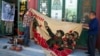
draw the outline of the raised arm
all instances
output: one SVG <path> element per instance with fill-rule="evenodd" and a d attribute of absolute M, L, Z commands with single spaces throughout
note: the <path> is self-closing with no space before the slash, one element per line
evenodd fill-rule
<path fill-rule="evenodd" d="M 50 36 L 51 38 L 52 36 L 52 38 L 56 36 L 54 34 L 48 26 L 45 26 L 46 29 Z"/>
<path fill-rule="evenodd" d="M 50 36 L 51 37 L 53 38 L 55 35 L 54 34 L 49 27 L 47 22 L 45 21 L 44 20 L 44 25 L 46 29 Z"/>

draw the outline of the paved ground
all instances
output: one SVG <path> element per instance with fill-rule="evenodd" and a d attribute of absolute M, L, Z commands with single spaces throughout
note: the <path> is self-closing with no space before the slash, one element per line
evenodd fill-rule
<path fill-rule="evenodd" d="M 1 38 L 0 39 L 0 56 L 46 56 L 44 52 L 40 46 L 35 44 L 34 43 L 34 42 L 29 43 L 31 44 L 30 47 L 23 47 L 23 51 L 19 52 L 9 50 L 9 46 L 7 49 L 3 49 L 1 48 L 5 45 L 10 46 L 10 44 L 7 44 L 8 40 L 9 39 Z M 82 50 L 76 49 L 78 50 L 74 50 L 72 54 L 68 56 L 87 56 L 89 55 L 85 54 L 86 50 Z M 99 52 L 96 52 L 96 56 L 100 56 L 98 53 Z"/>
<path fill-rule="evenodd" d="M 0 41 L 0 56 L 14 56 L 13 54 L 15 54 L 15 56 L 40 56 L 45 56 L 45 54 L 41 47 L 40 46 L 35 44 L 33 42 L 29 43 L 31 44 L 30 47 L 23 47 L 23 51 L 19 52 L 14 51 L 10 50 L 9 51 L 10 44 L 7 44 L 8 40 L 8 39 L 1 38 Z M 7 49 L 3 49 L 1 48 L 5 45 L 9 46 L 8 47 Z M 8 55 L 9 54 L 11 55 Z"/>
<path fill-rule="evenodd" d="M 68 56 L 87 56 L 89 55 L 84 53 L 88 51 L 84 50 L 76 49 L 78 50 L 76 50 L 70 55 Z M 100 56 L 100 55 L 97 51 L 95 56 Z"/>

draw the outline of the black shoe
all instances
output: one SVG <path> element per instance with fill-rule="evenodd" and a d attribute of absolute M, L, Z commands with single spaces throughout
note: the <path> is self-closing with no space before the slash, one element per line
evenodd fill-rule
<path fill-rule="evenodd" d="M 24 47 L 29 47 L 29 45 L 24 45 Z"/>
<path fill-rule="evenodd" d="M 7 45 L 6 45 L 2 47 L 4 48 L 2 49 L 7 49 Z"/>
<path fill-rule="evenodd" d="M 89 52 L 85 52 L 87 54 L 91 54 Z"/>

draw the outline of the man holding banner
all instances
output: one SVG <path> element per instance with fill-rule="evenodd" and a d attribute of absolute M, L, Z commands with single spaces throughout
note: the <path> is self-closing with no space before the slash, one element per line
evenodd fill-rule
<path fill-rule="evenodd" d="M 89 15 L 90 20 L 91 20 L 89 24 L 85 24 L 83 27 L 83 28 L 88 29 L 88 54 L 90 54 L 90 56 L 95 56 L 95 47 L 97 38 L 98 30 L 98 21 L 96 17 L 96 13 L 93 11 L 91 11 Z"/>

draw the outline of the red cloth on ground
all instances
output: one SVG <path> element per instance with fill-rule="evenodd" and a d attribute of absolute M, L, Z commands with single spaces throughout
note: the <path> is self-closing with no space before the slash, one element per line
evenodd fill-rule
<path fill-rule="evenodd" d="M 41 37 L 39 33 L 38 34 L 36 30 L 33 30 L 34 39 L 35 38 L 36 38 L 39 44 L 40 45 L 45 48 L 48 49 L 49 49 L 54 52 L 57 56 L 66 56 L 72 53 L 72 50 L 70 49 L 65 49 L 61 51 L 57 50 L 56 48 L 50 49 L 48 44 L 47 44 L 45 39 L 42 37 Z M 56 44 L 55 46 L 57 47 Z"/>

